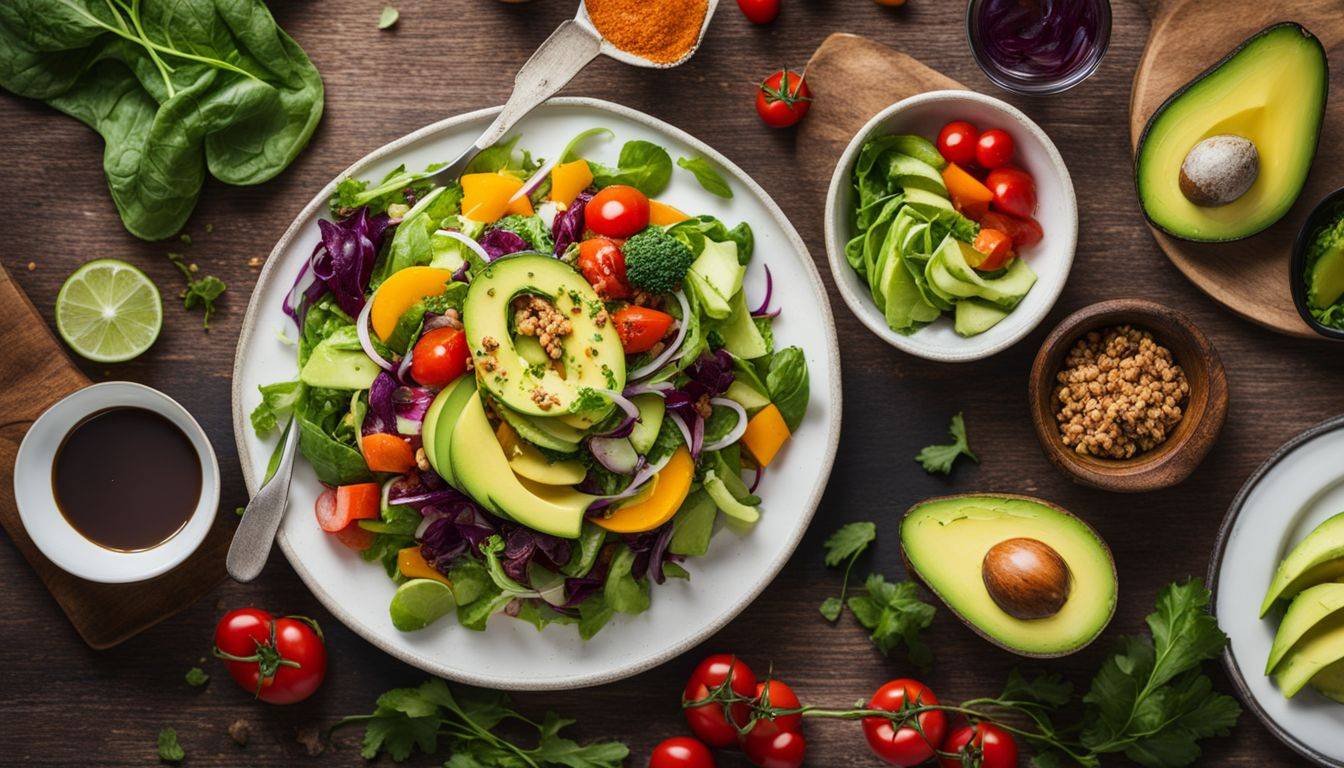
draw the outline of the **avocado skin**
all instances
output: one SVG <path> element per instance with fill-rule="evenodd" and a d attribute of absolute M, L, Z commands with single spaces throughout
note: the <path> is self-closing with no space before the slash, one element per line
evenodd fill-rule
<path fill-rule="evenodd" d="M 1059 506 L 1035 497 L 1010 493 L 982 492 L 933 497 L 920 501 L 909 508 L 903 517 L 901 529 L 901 555 L 907 574 L 927 588 L 965 625 L 985 640 L 998 647 L 1024 657 L 1046 659 L 1067 656 L 1084 649 L 1098 638 L 1112 620 L 1118 601 L 1118 578 L 1112 554 L 1104 539 L 1086 522 Z M 944 597 L 938 586 L 930 582 L 912 561 L 907 548 L 905 525 L 911 517 L 930 505 L 964 500 L 969 502 L 980 501 L 1022 502 L 1043 507 L 1076 523 L 1088 531 L 1095 540 L 1100 553 L 1104 555 L 1110 582 L 1115 587 L 1105 616 L 1084 641 L 1066 649 L 1052 652 L 1039 652 L 1020 648 L 1004 641 L 961 612 Z M 979 577 L 981 563 L 977 561 L 969 565 Z M 986 601 L 993 604 L 986 591 Z M 1078 596 L 1076 591 L 1070 598 Z"/>
<path fill-rule="evenodd" d="M 1254 230 L 1223 238 L 1197 238 L 1185 233 L 1176 232 L 1154 221 L 1144 204 L 1140 176 L 1143 151 L 1155 123 L 1170 108 L 1178 104 L 1191 89 L 1232 61 L 1247 48 L 1266 36 L 1285 28 L 1292 28 L 1320 52 L 1321 61 L 1329 63 L 1324 48 L 1316 36 L 1300 24 L 1288 20 L 1270 25 L 1249 37 L 1219 60 L 1184 84 L 1162 102 L 1149 118 L 1135 146 L 1134 159 L 1134 180 L 1142 214 L 1150 226 L 1172 237 L 1192 242 L 1228 242 L 1248 238 L 1265 230 L 1277 222 L 1279 217 Z M 1329 71 L 1322 77 L 1321 100 L 1322 107 L 1312 131 L 1312 143 L 1309 154 L 1314 161 L 1328 101 Z M 1305 174 L 1294 195 L 1295 200 L 1305 185 L 1307 176 Z"/>

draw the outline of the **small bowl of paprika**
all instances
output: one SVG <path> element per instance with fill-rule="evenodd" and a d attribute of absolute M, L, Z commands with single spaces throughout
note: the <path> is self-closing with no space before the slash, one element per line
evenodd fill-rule
<path fill-rule="evenodd" d="M 602 40 L 600 52 L 630 65 L 655 68 L 670 68 L 685 62 L 695 53 L 714 13 L 718 0 L 662 0 L 654 4 L 643 0 L 583 0 L 575 20 L 595 32 Z"/>

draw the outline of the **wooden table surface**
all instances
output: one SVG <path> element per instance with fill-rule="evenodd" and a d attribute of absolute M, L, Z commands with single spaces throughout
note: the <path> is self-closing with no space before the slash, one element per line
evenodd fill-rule
<path fill-rule="evenodd" d="M 901 578 L 896 526 L 903 510 L 925 496 L 980 490 L 1023 492 L 1048 498 L 1085 517 L 1110 542 L 1122 584 L 1120 609 L 1102 640 L 1080 654 L 1047 664 L 1085 687 L 1116 635 L 1140 631 L 1158 589 L 1175 578 L 1204 574 L 1220 519 L 1241 483 L 1276 447 L 1306 427 L 1344 410 L 1344 361 L 1337 346 L 1276 336 L 1226 312 L 1185 281 L 1160 253 L 1141 219 L 1131 178 L 1127 113 L 1130 81 L 1149 26 L 1140 3 L 1118 0 L 1110 50 L 1097 75 L 1065 96 L 1036 100 L 1009 97 L 1052 135 L 1069 166 L 1079 193 L 1080 234 L 1073 276 L 1047 322 L 1021 343 L 990 360 L 959 366 L 928 363 L 892 350 L 860 326 L 828 284 L 842 344 L 845 415 L 839 457 L 813 528 L 776 582 L 734 622 L 695 651 L 633 679 L 591 690 L 515 696 L 522 709 L 538 714 L 548 706 L 578 719 L 582 737 L 620 737 L 633 748 L 632 766 L 644 766 L 653 743 L 685 731 L 678 709 L 679 688 L 701 654 L 727 649 L 763 670 L 769 663 L 807 699 L 839 705 L 864 697 L 882 681 L 915 672 L 904 660 L 882 658 L 848 615 L 832 628 L 816 613 L 819 602 L 839 589 L 839 574 L 822 566 L 821 540 L 844 521 L 877 520 L 880 540 L 866 566 Z M 168 290 L 180 279 L 163 254 L 177 249 L 231 286 L 209 334 L 165 292 L 165 328 L 154 349 L 135 362 L 113 366 L 83 365 L 94 380 L 129 379 L 157 386 L 179 400 L 202 422 L 216 446 L 223 475 L 222 516 L 246 502 L 230 422 L 229 382 L 234 346 L 256 267 L 312 192 L 365 152 L 442 116 L 500 103 L 515 69 L 573 7 L 573 1 L 541 0 L 515 6 L 489 0 L 400 0 L 401 20 L 393 32 L 375 28 L 382 3 L 369 0 L 273 2 L 276 17 L 313 58 L 326 83 L 327 111 L 307 151 L 278 180 L 246 189 L 209 182 L 187 229 L 194 244 L 140 242 L 123 231 L 104 186 L 101 143 L 91 131 L 35 102 L 0 96 L 0 188 L 10 213 L 1 259 L 49 321 L 60 283 L 82 261 L 107 256 L 130 260 Z M 155 736 L 162 726 L 176 727 L 192 766 L 304 765 L 296 730 L 368 710 L 386 688 L 418 682 L 425 675 L 382 654 L 329 617 L 277 552 L 254 585 L 223 584 L 206 599 L 115 649 L 98 653 L 85 647 L 8 540 L 0 548 L 6 605 L 1 620 L 0 764 L 61 765 L 155 765 Z M 1232 405 L 1219 443 L 1192 479 L 1173 490 L 1141 496 L 1111 495 L 1074 486 L 1047 464 L 1033 435 L 1026 402 L 1026 372 L 1043 335 L 1065 314 L 1096 300 L 1141 295 L 1182 309 L 1210 336 L 1227 365 Z M 898 47 L 977 90 L 1004 97 L 979 71 L 966 47 L 961 2 L 912 0 L 902 10 L 884 9 L 867 0 L 790 1 L 774 26 L 752 28 L 729 0 L 723 0 L 699 54 L 684 67 L 664 72 L 634 69 L 602 58 L 564 91 L 608 99 L 651 113 L 709 142 L 753 175 L 792 218 L 830 283 L 821 239 L 825 178 L 797 178 L 794 135 L 764 128 L 751 107 L 756 81 L 783 64 L 800 66 L 828 33 L 859 32 Z M 325 687 L 307 703 L 283 709 L 254 704 L 213 660 L 204 665 L 214 678 L 204 690 L 187 687 L 182 675 L 209 651 L 213 624 L 222 611 L 248 603 L 324 619 L 333 664 Z M 924 679 L 947 701 L 997 693 L 1009 669 L 1023 661 L 987 644 L 941 608 L 929 635 L 938 663 Z M 1303 765 L 1246 713 L 1232 736 L 1207 742 L 1203 766 Z M 959 465 L 950 479 L 927 476 L 911 458 L 922 445 L 943 439 L 949 415 L 963 410 L 981 465 Z M 809 766 L 874 766 L 856 726 L 830 722 L 809 724 Z M 346 736 L 320 759 L 321 764 L 360 764 Z M 251 722 L 252 742 L 240 752 L 225 730 L 240 717 Z M 746 765 L 726 755 L 719 765 Z"/>

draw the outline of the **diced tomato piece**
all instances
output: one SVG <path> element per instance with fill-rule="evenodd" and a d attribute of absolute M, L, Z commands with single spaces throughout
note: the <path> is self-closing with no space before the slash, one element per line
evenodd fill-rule
<path fill-rule="evenodd" d="M 1007 233 L 1012 240 L 1015 251 L 1037 244 L 1043 237 L 1043 230 L 1040 224 L 1033 218 L 1021 218 L 997 211 L 989 211 L 979 219 L 981 226 Z"/>
<path fill-rule="evenodd" d="M 1013 249 L 1013 243 L 1008 234 L 995 229 L 982 227 L 973 244 L 973 248 L 986 256 L 978 265 L 971 265 L 978 270 L 987 272 L 1002 269 L 1015 255 Z"/>
<path fill-rule="evenodd" d="M 665 337 L 675 318 L 668 314 L 651 308 L 633 305 L 626 305 L 615 312 L 613 319 L 625 353 L 632 354 L 646 352 Z"/>

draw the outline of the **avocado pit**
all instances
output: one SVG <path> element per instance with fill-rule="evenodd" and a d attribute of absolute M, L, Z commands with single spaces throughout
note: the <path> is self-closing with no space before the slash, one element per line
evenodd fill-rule
<path fill-rule="evenodd" d="M 1203 207 L 1218 207 L 1234 202 L 1251 188 L 1259 174 L 1259 154 L 1254 142 L 1240 136 L 1226 134 L 1208 137 L 1194 145 L 1185 157 L 1179 172 L 1179 184 L 1182 194 L 1193 204 Z"/>
<path fill-rule="evenodd" d="M 1017 619 L 1030 620 L 1047 618 L 1056 614 L 1062 609 L 1070 594 L 1072 576 L 1068 565 L 1056 550 L 1043 542 L 1030 538 L 1012 538 L 1000 542 L 989 549 L 982 562 L 982 579 L 989 596 L 1004 612 Z"/>

